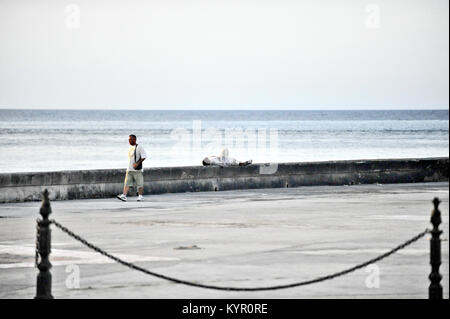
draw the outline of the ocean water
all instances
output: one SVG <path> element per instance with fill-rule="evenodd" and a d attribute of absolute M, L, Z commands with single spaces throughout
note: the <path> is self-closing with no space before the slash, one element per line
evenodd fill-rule
<path fill-rule="evenodd" d="M 101 110 L 14 110 L 0 109 L 0 172 L 18 172 L 108 168 L 127 168 L 128 134 L 138 135 L 138 141 L 145 149 L 149 157 L 144 163 L 145 167 L 200 165 L 203 157 L 220 153 L 222 147 L 228 147 L 231 156 L 243 161 L 251 158 L 255 162 L 291 162 L 361 159 L 398 158 L 449 156 L 449 110 L 363 111 L 187 111 Z"/>

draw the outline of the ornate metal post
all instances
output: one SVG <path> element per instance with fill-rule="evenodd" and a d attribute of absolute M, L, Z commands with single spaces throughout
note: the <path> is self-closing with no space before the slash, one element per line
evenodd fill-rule
<path fill-rule="evenodd" d="M 430 283 L 429 288 L 429 299 L 443 299 L 443 289 L 440 283 L 442 277 L 439 272 L 439 268 L 441 264 L 441 245 L 440 234 L 443 232 L 438 228 L 441 223 L 441 213 L 438 208 L 440 201 L 437 197 L 433 199 L 434 208 L 432 212 L 431 221 L 433 228 L 431 232 L 432 236 L 430 243 L 430 258 L 431 272 L 429 276 Z"/>
<path fill-rule="evenodd" d="M 37 265 L 39 272 L 37 279 L 36 294 L 35 299 L 53 299 L 51 293 L 52 277 L 50 272 L 51 264 L 49 260 L 49 255 L 51 251 L 51 236 L 50 221 L 48 217 L 51 213 L 51 208 L 49 198 L 49 193 L 47 189 L 43 193 L 44 197 L 40 211 L 42 218 L 37 220 L 37 246 L 36 248 L 37 252 L 40 256 L 40 261 Z M 38 260 L 38 255 L 36 255 L 36 263 Z"/>

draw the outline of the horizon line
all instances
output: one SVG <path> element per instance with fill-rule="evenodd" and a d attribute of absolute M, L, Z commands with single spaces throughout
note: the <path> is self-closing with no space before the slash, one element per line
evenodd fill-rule
<path fill-rule="evenodd" d="M 43 110 L 66 111 L 86 111 L 90 110 L 95 111 L 440 111 L 444 110 L 449 111 L 449 108 L 393 108 L 389 109 L 383 108 L 339 108 L 333 109 L 327 108 L 311 109 L 307 108 L 301 109 L 283 108 L 279 109 L 265 108 L 251 109 L 253 108 L 232 108 L 228 109 L 208 108 L 193 108 L 189 109 L 173 108 L 169 108 L 165 109 L 161 108 L 153 108 L 149 109 L 141 108 L 47 108 L 43 107 L 33 108 L 21 108 L 23 107 L 16 108 L 12 108 L 4 107 L 0 106 L 0 110 Z"/>

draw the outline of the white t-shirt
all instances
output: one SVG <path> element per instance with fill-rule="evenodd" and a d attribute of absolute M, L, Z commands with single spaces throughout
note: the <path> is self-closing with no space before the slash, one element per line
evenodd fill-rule
<path fill-rule="evenodd" d="M 145 151 L 141 145 L 139 144 L 136 146 L 130 146 L 128 153 L 129 164 L 127 170 L 128 171 L 139 171 L 133 167 L 133 163 L 134 164 L 142 158 L 146 158 L 147 156 Z M 135 162 L 134 152 L 136 147 L 137 147 L 136 152 L 136 160 Z M 143 167 L 142 170 L 138 170 L 141 171 L 143 171 Z"/>

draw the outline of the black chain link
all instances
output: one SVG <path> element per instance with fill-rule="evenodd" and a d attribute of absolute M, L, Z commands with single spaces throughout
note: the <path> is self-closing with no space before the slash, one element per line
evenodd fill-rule
<path fill-rule="evenodd" d="M 40 233 L 40 219 L 37 219 L 36 222 L 37 222 L 36 229 L 36 241 L 35 246 L 36 244 L 35 251 L 35 265 L 36 269 L 38 267 L 39 259 L 39 251 L 40 247 L 39 243 Z"/>
<path fill-rule="evenodd" d="M 349 273 L 381 260 L 404 248 L 418 240 L 430 232 L 428 229 L 413 237 L 400 245 L 385 253 L 368 261 L 342 271 L 332 274 L 305 281 L 282 285 L 262 287 L 253 287 L 247 288 L 218 286 L 201 284 L 170 277 L 147 270 L 131 263 L 123 260 L 108 253 L 84 239 L 74 233 L 54 220 L 50 221 L 58 228 L 70 236 L 84 244 L 86 246 L 111 259 L 132 269 L 163 279 L 176 283 L 197 287 L 210 289 L 232 291 L 259 291 L 283 289 L 307 285 L 332 279 Z"/>

